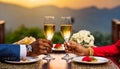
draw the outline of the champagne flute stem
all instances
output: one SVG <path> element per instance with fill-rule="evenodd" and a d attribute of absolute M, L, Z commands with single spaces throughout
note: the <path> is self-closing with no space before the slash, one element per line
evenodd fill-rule
<path fill-rule="evenodd" d="M 65 42 L 67 42 L 68 44 L 69 38 L 65 38 Z"/>

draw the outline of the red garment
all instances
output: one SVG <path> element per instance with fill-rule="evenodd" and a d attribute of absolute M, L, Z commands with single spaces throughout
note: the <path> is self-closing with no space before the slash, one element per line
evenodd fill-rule
<path fill-rule="evenodd" d="M 94 54 L 94 56 L 107 56 L 105 57 L 112 56 L 120 56 L 120 40 L 115 43 L 116 44 L 106 46 L 96 47 L 93 48 Z"/>

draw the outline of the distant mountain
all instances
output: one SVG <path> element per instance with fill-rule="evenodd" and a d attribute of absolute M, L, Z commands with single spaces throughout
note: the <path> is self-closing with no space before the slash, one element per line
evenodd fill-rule
<path fill-rule="evenodd" d="M 111 33 L 111 20 L 115 18 L 118 19 L 120 19 L 120 6 L 117 7 L 112 9 L 99 9 L 93 6 L 93 7 L 86 8 L 82 9 L 74 10 L 76 9 L 64 8 L 60 8 L 53 6 L 42 6 L 30 9 L 14 5 L 2 3 L 0 3 L 0 20 L 5 20 L 6 22 L 6 30 L 14 30 L 19 26 L 23 24 L 28 27 L 38 27 L 42 29 L 43 29 L 43 19 L 44 21 L 43 17 L 47 15 L 52 15 L 56 17 L 56 23 L 57 31 L 59 30 L 60 18 L 62 16 L 72 16 L 75 20 L 74 24 L 73 25 L 73 29 L 74 31 L 78 31 L 82 29 L 86 29 L 92 31 L 99 31 L 105 33 Z"/>

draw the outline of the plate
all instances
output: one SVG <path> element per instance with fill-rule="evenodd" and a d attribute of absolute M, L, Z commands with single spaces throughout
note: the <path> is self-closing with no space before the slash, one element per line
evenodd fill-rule
<path fill-rule="evenodd" d="M 19 64 L 32 63 L 39 61 L 41 59 L 38 57 L 26 57 L 26 60 L 24 61 L 20 60 L 22 61 L 6 61 L 4 62 L 10 63 Z"/>
<path fill-rule="evenodd" d="M 74 57 L 72 60 L 72 61 L 80 63 L 91 64 L 101 64 L 106 63 L 110 60 L 108 59 L 103 57 L 99 57 L 95 56 L 93 57 L 97 59 L 97 61 L 96 62 L 92 62 L 82 61 L 82 59 L 86 56 L 82 56 L 80 57 Z"/>
<path fill-rule="evenodd" d="M 55 44 L 53 44 L 52 50 L 55 51 L 65 51 L 64 43 L 63 45 L 62 43 L 62 48 L 60 49 L 53 48 L 55 47 Z"/>

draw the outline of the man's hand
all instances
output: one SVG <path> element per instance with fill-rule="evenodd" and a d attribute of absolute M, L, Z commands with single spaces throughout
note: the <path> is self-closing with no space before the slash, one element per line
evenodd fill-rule
<path fill-rule="evenodd" d="M 48 40 L 44 39 L 39 39 L 29 45 L 33 46 L 32 47 L 32 52 L 28 55 L 31 56 L 37 56 L 41 54 L 47 54 L 51 52 L 52 46 L 52 42 Z"/>

